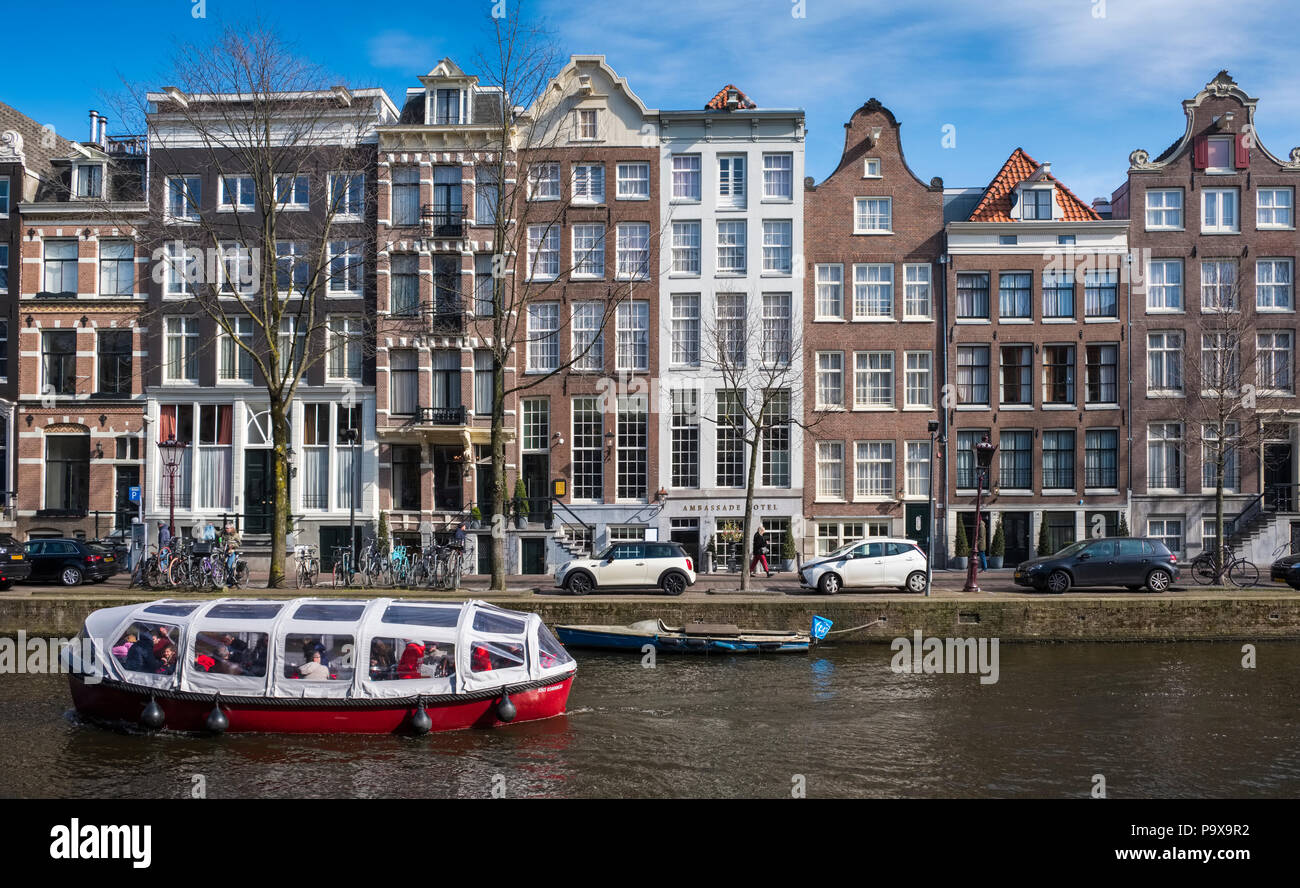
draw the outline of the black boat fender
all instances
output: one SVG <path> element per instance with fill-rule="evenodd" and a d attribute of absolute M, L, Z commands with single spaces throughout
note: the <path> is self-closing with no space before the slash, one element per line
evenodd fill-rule
<path fill-rule="evenodd" d="M 139 718 L 140 724 L 147 729 L 152 730 L 157 730 L 163 727 L 165 720 L 165 714 L 162 708 L 156 701 L 154 697 L 150 695 L 148 702 L 145 706 Z"/>
<path fill-rule="evenodd" d="M 517 708 L 510 698 L 508 691 L 503 691 L 502 696 L 496 707 L 497 717 L 503 722 L 509 723 L 513 721 L 517 715 Z"/>

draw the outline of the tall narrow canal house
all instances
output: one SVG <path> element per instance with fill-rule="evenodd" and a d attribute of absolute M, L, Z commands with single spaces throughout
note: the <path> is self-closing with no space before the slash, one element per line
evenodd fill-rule
<path fill-rule="evenodd" d="M 659 294 L 659 398 L 665 414 L 658 427 L 659 471 L 668 495 L 660 517 L 660 528 L 695 556 L 713 540 L 718 566 L 733 565 L 744 546 L 740 537 L 751 457 L 744 440 L 751 435 L 740 403 L 769 403 L 769 415 L 762 434 L 756 470 L 754 516 L 766 526 L 775 556 L 788 532 L 803 536 L 804 443 L 802 425 L 782 420 L 805 415 L 801 371 L 805 307 L 795 263 L 804 243 L 804 169 L 805 121 L 802 109 L 761 107 L 734 85 L 726 85 L 698 110 L 662 110 L 660 149 L 663 244 Z M 731 377 L 718 370 L 722 360 L 759 371 Z M 772 398 L 756 387 L 737 387 L 737 379 L 768 380 Z"/>

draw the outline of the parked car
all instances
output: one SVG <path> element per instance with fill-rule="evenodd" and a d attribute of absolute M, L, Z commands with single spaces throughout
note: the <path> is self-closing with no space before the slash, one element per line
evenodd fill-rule
<path fill-rule="evenodd" d="M 905 538 L 874 537 L 847 544 L 827 555 L 804 566 L 800 573 L 801 586 L 815 589 L 824 594 L 834 594 L 849 587 L 893 587 L 922 594 L 927 588 L 927 557 L 916 542 Z"/>
<path fill-rule="evenodd" d="M 1156 593 L 1168 591 L 1180 576 L 1177 558 L 1159 539 L 1121 537 L 1085 540 L 1071 544 L 1054 555 L 1027 560 L 1016 567 L 1014 583 L 1059 595 L 1072 587 L 1124 587 L 1133 592 L 1145 587 Z"/>
<path fill-rule="evenodd" d="M 31 565 L 27 558 L 22 544 L 9 534 L 0 535 L 0 590 L 6 590 L 12 587 L 13 582 L 23 580 L 30 576 L 32 569 Z"/>
<path fill-rule="evenodd" d="M 664 542 L 633 541 L 612 544 L 596 558 L 575 559 L 562 564 L 555 573 L 555 584 L 576 595 L 584 595 L 597 590 L 659 587 L 668 595 L 680 595 L 697 580 L 693 562 L 678 543 Z"/>
<path fill-rule="evenodd" d="M 25 559 L 32 565 L 28 582 L 57 582 L 67 586 L 80 586 L 84 581 L 103 582 L 116 570 L 115 557 L 103 550 L 97 551 L 86 543 L 73 539 L 43 539 L 27 541 L 24 548 Z"/>
<path fill-rule="evenodd" d="M 1270 571 L 1270 578 L 1273 583 L 1286 584 L 1300 591 L 1300 555 L 1287 555 L 1273 562 Z"/>
<path fill-rule="evenodd" d="M 94 553 L 103 556 L 103 562 L 106 573 L 105 579 L 114 575 L 125 568 L 127 559 L 124 553 L 120 553 L 113 547 L 102 544 L 98 541 L 90 541 L 85 544 Z M 99 582 L 103 580 L 95 580 Z"/>

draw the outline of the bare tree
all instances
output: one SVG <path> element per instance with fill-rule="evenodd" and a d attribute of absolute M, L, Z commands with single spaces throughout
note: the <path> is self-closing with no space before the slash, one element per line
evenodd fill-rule
<path fill-rule="evenodd" d="M 573 145 L 567 121 L 575 96 L 553 81 L 563 62 L 548 33 L 517 12 L 507 18 L 492 18 L 488 49 L 475 61 L 481 84 L 501 90 L 506 107 L 489 139 L 498 190 L 495 197 L 491 306 L 481 306 L 488 334 L 484 341 L 492 356 L 491 478 L 493 527 L 491 555 L 491 589 L 505 590 L 506 566 L 504 529 L 509 501 L 506 446 L 510 433 L 506 426 L 506 400 L 581 365 L 599 347 L 619 305 L 629 299 L 640 286 L 652 298 L 649 263 L 638 260 L 608 276 L 599 316 L 586 318 L 585 343 L 568 353 L 560 344 L 571 340 L 572 316 L 561 311 L 557 326 L 548 324 L 544 332 L 534 332 L 529 320 L 548 303 L 564 302 L 566 288 L 573 272 L 607 247 L 603 239 L 581 251 L 539 250 L 560 236 L 575 201 L 562 182 L 545 178 L 550 164 L 580 163 L 592 149 Z M 533 349 L 555 355 L 553 360 L 526 366 Z M 512 361 L 518 372 L 508 375 Z"/>
<path fill-rule="evenodd" d="M 148 213 L 134 228 L 154 257 L 153 277 L 161 292 L 153 317 L 191 316 L 210 319 L 219 333 L 225 362 L 248 362 L 269 405 L 272 446 L 272 541 L 268 588 L 281 585 L 285 576 L 284 534 L 290 527 L 290 408 L 308 370 L 330 357 L 354 377 L 363 352 L 372 348 L 373 330 L 362 319 L 373 314 L 373 296 L 364 296 L 374 255 L 374 146 L 364 138 L 387 113 L 377 89 L 354 92 L 292 53 L 280 36 L 270 31 L 231 29 L 210 45 L 181 46 L 171 67 L 172 84 L 157 93 L 132 92 L 133 114 L 147 129 L 150 147 Z M 329 326 L 326 297 L 332 310 L 355 311 L 355 324 Z M 192 357 L 164 352 L 160 360 L 174 364 Z"/>
<path fill-rule="evenodd" d="M 1169 400 L 1171 418 L 1181 425 L 1183 454 L 1201 453 L 1202 479 L 1185 478 L 1188 488 L 1213 486 L 1215 515 L 1215 582 L 1221 582 L 1225 563 L 1225 496 L 1239 488 L 1243 472 L 1265 468 L 1262 446 L 1271 424 L 1286 419 L 1281 396 L 1289 399 L 1293 384 L 1292 342 L 1278 349 L 1267 339 L 1275 334 L 1259 330 L 1253 295 L 1244 289 L 1239 268 L 1234 268 L 1228 281 L 1209 282 L 1203 289 L 1201 311 L 1188 313 L 1183 343 L 1170 343 L 1175 354 L 1181 349 L 1181 386 L 1184 397 Z M 1185 467 L 1190 460 L 1183 460 L 1181 467 L 1158 467 L 1166 472 Z M 1166 373 L 1177 373 L 1173 368 L 1160 368 Z M 1228 273 L 1221 266 L 1216 273 Z M 1179 479 L 1170 479 L 1172 487 Z"/>
<path fill-rule="evenodd" d="M 790 478 L 795 451 L 792 430 L 798 428 L 808 433 L 817 421 L 804 422 L 802 406 L 802 338 L 788 310 L 783 320 L 766 320 L 762 305 L 747 304 L 753 297 L 745 293 L 722 291 L 716 294 L 715 319 L 703 324 L 701 343 L 701 368 L 714 374 L 720 385 L 714 416 L 701 417 L 715 423 L 718 436 L 725 436 L 745 454 L 746 469 L 741 590 L 749 590 L 752 554 L 753 507 L 761 463 L 766 476 L 763 486 L 786 486 L 781 477 Z M 783 451 L 786 455 L 784 465 L 773 459 Z M 758 298 L 776 297 L 773 293 Z"/>

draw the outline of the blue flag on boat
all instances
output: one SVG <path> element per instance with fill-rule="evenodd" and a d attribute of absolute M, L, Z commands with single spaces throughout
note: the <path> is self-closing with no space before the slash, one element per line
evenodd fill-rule
<path fill-rule="evenodd" d="M 823 640 L 834 623 L 829 619 L 824 617 L 814 615 L 812 622 L 811 633 L 813 637 L 818 640 Z"/>

